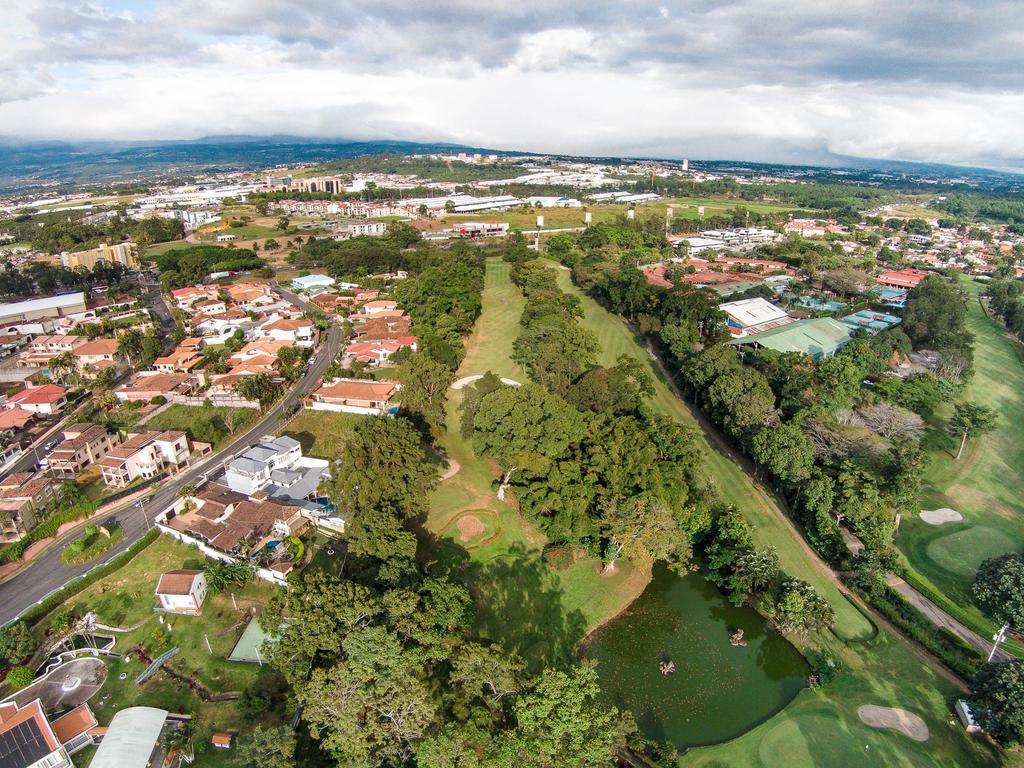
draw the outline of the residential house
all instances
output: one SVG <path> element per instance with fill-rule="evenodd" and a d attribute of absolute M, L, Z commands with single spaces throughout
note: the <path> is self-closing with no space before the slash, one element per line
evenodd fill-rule
<path fill-rule="evenodd" d="M 18 472 L 11 474 L 0 480 L 0 541 L 8 543 L 20 540 L 34 527 L 40 514 L 54 498 L 54 487 L 52 481 L 44 475 L 32 476 L 31 472 Z"/>
<path fill-rule="evenodd" d="M 403 315 L 396 317 L 374 317 L 352 326 L 352 339 L 360 341 L 372 341 L 386 339 L 395 339 L 409 335 L 410 320 L 408 316 Z"/>
<path fill-rule="evenodd" d="M 114 390 L 115 396 L 120 400 L 126 402 L 150 402 L 156 397 L 160 396 L 169 400 L 175 395 L 184 395 L 191 394 L 197 387 L 198 383 L 196 379 L 187 373 L 167 373 L 159 371 L 139 371 L 127 383 Z"/>
<path fill-rule="evenodd" d="M 277 341 L 288 341 L 300 346 L 308 347 L 314 345 L 316 336 L 314 324 L 310 320 L 303 318 L 282 319 L 261 325 L 257 330 L 260 338 L 267 338 Z"/>
<path fill-rule="evenodd" d="M 23 367 L 45 368 L 52 359 L 66 353 L 72 353 L 89 342 L 86 337 L 65 334 L 38 336 L 30 342 L 27 348 L 20 353 L 17 365 Z"/>
<path fill-rule="evenodd" d="M 155 592 L 161 610 L 188 615 L 198 615 L 200 611 L 207 592 L 207 586 L 204 572 L 200 570 L 179 569 L 166 572 L 160 576 Z"/>
<path fill-rule="evenodd" d="M 39 415 L 52 415 L 60 413 L 67 402 L 67 390 L 62 387 L 51 384 L 47 384 L 37 387 L 27 388 L 9 397 L 5 405 L 6 408 L 18 408 Z"/>
<path fill-rule="evenodd" d="M 416 336 L 403 336 L 396 339 L 384 339 L 351 343 L 346 349 L 343 364 L 349 366 L 354 362 L 361 362 L 374 367 L 387 363 L 393 354 L 404 348 L 408 348 L 415 352 L 418 340 Z"/>
<path fill-rule="evenodd" d="M 240 308 L 244 310 L 253 310 L 261 306 L 274 303 L 277 299 L 266 284 L 258 283 L 238 283 L 223 287 L 233 302 Z"/>
<path fill-rule="evenodd" d="M 120 444 L 119 434 L 108 432 L 104 426 L 90 423 L 80 423 L 64 429 L 64 440 L 57 445 L 48 457 L 48 469 L 56 475 L 62 477 L 74 477 L 83 469 L 97 462 L 108 454 L 110 450 Z"/>
<path fill-rule="evenodd" d="M 159 357 L 154 360 L 153 367 L 156 371 L 167 373 L 189 373 L 202 362 L 203 357 L 194 346 L 187 348 L 180 345 L 165 356 Z"/>
<path fill-rule="evenodd" d="M 261 499 L 251 499 L 244 495 L 218 486 L 205 486 L 191 498 L 193 509 L 175 507 L 157 518 L 160 528 L 182 541 L 204 545 L 204 551 L 209 555 L 226 559 L 244 558 L 263 549 L 267 543 L 300 533 L 308 524 L 299 506 Z"/>
<path fill-rule="evenodd" d="M 227 362 L 232 365 L 238 365 L 250 363 L 272 366 L 277 362 L 279 353 L 282 348 L 294 346 L 294 341 L 263 339 L 249 343 L 227 358 Z"/>
<path fill-rule="evenodd" d="M 149 431 L 128 436 L 124 443 L 112 449 L 99 463 L 104 482 L 110 487 L 124 487 L 139 478 L 152 478 L 157 476 L 167 467 L 176 468 L 187 462 L 190 451 L 189 441 L 185 433 L 180 431 Z"/>
<path fill-rule="evenodd" d="M 107 368 L 117 368 L 123 360 L 123 356 L 118 353 L 118 342 L 112 339 L 97 339 L 75 348 L 72 352 L 78 372 L 84 374 L 97 373 Z"/>
<path fill-rule="evenodd" d="M 23 429 L 35 418 L 35 414 L 19 407 L 16 407 L 8 409 L 0 410 L 0 431 L 17 431 Z"/>
<path fill-rule="evenodd" d="M 213 299 L 217 297 L 218 291 L 218 286 L 204 285 L 202 286 L 191 286 L 170 291 L 172 298 L 178 308 L 185 311 L 190 310 L 194 302 L 201 300 Z"/>
<path fill-rule="evenodd" d="M 13 699 L 0 703 L 0 766 L 7 768 L 73 768 L 71 754 L 95 742 L 92 733 L 97 727 L 97 721 L 87 704 L 83 704 L 51 722 L 44 710 L 40 698 L 21 706 Z"/>
<path fill-rule="evenodd" d="M 218 337 L 218 341 L 213 343 L 221 343 L 220 338 L 225 339 L 230 336 L 237 330 L 248 331 L 253 327 L 253 322 L 243 311 L 236 309 L 230 309 L 217 315 L 198 314 L 189 319 L 189 323 L 194 330 L 206 337 Z"/>
<path fill-rule="evenodd" d="M 212 298 L 199 301 L 192 305 L 192 310 L 197 314 L 214 315 L 218 315 L 227 311 L 229 307 L 227 303 L 218 298 Z"/>
<path fill-rule="evenodd" d="M 303 456 L 300 442 L 286 436 L 277 437 L 265 436 L 262 441 L 228 463 L 224 481 L 231 490 L 251 497 L 260 492 L 275 500 L 299 503 L 304 499 L 314 496 L 321 480 L 328 473 L 328 461 Z"/>
<path fill-rule="evenodd" d="M 392 401 L 400 386 L 399 382 L 387 380 L 336 379 L 330 382 L 323 383 L 312 392 L 306 402 L 306 407 L 310 409 L 368 415 L 394 414 L 398 408 Z"/>
<path fill-rule="evenodd" d="M 389 300 L 373 300 L 365 303 L 361 308 L 361 313 L 370 316 L 386 312 L 397 310 L 398 306 L 397 302 Z"/>

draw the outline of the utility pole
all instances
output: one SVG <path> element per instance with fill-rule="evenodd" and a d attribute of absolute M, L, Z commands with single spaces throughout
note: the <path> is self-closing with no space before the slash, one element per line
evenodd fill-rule
<path fill-rule="evenodd" d="M 986 663 L 990 663 L 995 655 L 1000 644 L 1006 640 L 1010 625 L 1004 624 L 993 637 L 994 642 L 991 650 L 986 660 Z"/>

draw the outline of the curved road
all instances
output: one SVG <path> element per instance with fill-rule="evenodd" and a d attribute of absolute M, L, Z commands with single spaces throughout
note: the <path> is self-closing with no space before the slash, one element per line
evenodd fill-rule
<path fill-rule="evenodd" d="M 110 552 L 104 562 L 127 549 L 148 531 L 156 515 L 175 500 L 184 486 L 196 484 L 204 475 L 232 457 L 254 445 L 265 435 L 277 432 L 290 417 L 293 408 L 319 381 L 325 369 L 339 355 L 342 339 L 342 328 L 333 322 L 315 353 L 315 360 L 303 378 L 254 425 L 211 456 L 201 458 L 188 469 L 169 479 L 152 495 L 144 499 L 144 507 L 136 501 L 111 511 L 107 519 L 116 519 L 126 532 L 120 544 Z M 63 547 L 80 533 L 77 528 L 66 533 L 45 551 L 16 572 L 0 586 L 0 625 L 8 623 L 50 594 L 98 565 L 94 563 L 72 566 L 65 564 L 60 557 Z M 284 297 L 306 312 L 316 309 L 289 291 L 276 288 Z"/>

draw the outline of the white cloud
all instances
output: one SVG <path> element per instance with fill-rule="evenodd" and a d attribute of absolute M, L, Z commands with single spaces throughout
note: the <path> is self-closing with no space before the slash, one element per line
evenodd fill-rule
<path fill-rule="evenodd" d="M 483 146 L 577 153 L 707 156 L 791 160 L 829 152 L 896 159 L 1016 165 L 1024 158 L 1024 48 L 1011 4 L 993 3 L 980 12 L 954 2 L 911 0 L 896 7 L 873 0 L 856 0 L 841 7 L 777 0 L 740 0 L 726 4 L 678 2 L 650 6 L 615 2 L 478 2 L 443 0 L 418 7 L 394 0 L 305 1 L 168 0 L 154 8 L 50 0 L 13 0 L 0 43 L 0 133 L 29 138 L 175 138 L 227 133 L 286 133 L 332 137 L 452 140 Z"/>

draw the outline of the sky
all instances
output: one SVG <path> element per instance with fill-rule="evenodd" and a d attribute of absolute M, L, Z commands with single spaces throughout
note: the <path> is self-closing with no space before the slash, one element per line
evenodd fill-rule
<path fill-rule="evenodd" d="M 24 139 L 185 139 L 224 134 L 283 134 L 329 138 L 446 141 L 482 147 L 556 153 L 823 163 L 836 155 L 1024 169 L 1024 34 L 1020 2 L 921 0 L 843 0 L 714 0 L 651 3 L 613 0 L 4 0 L 0 28 L 0 136 Z"/>

